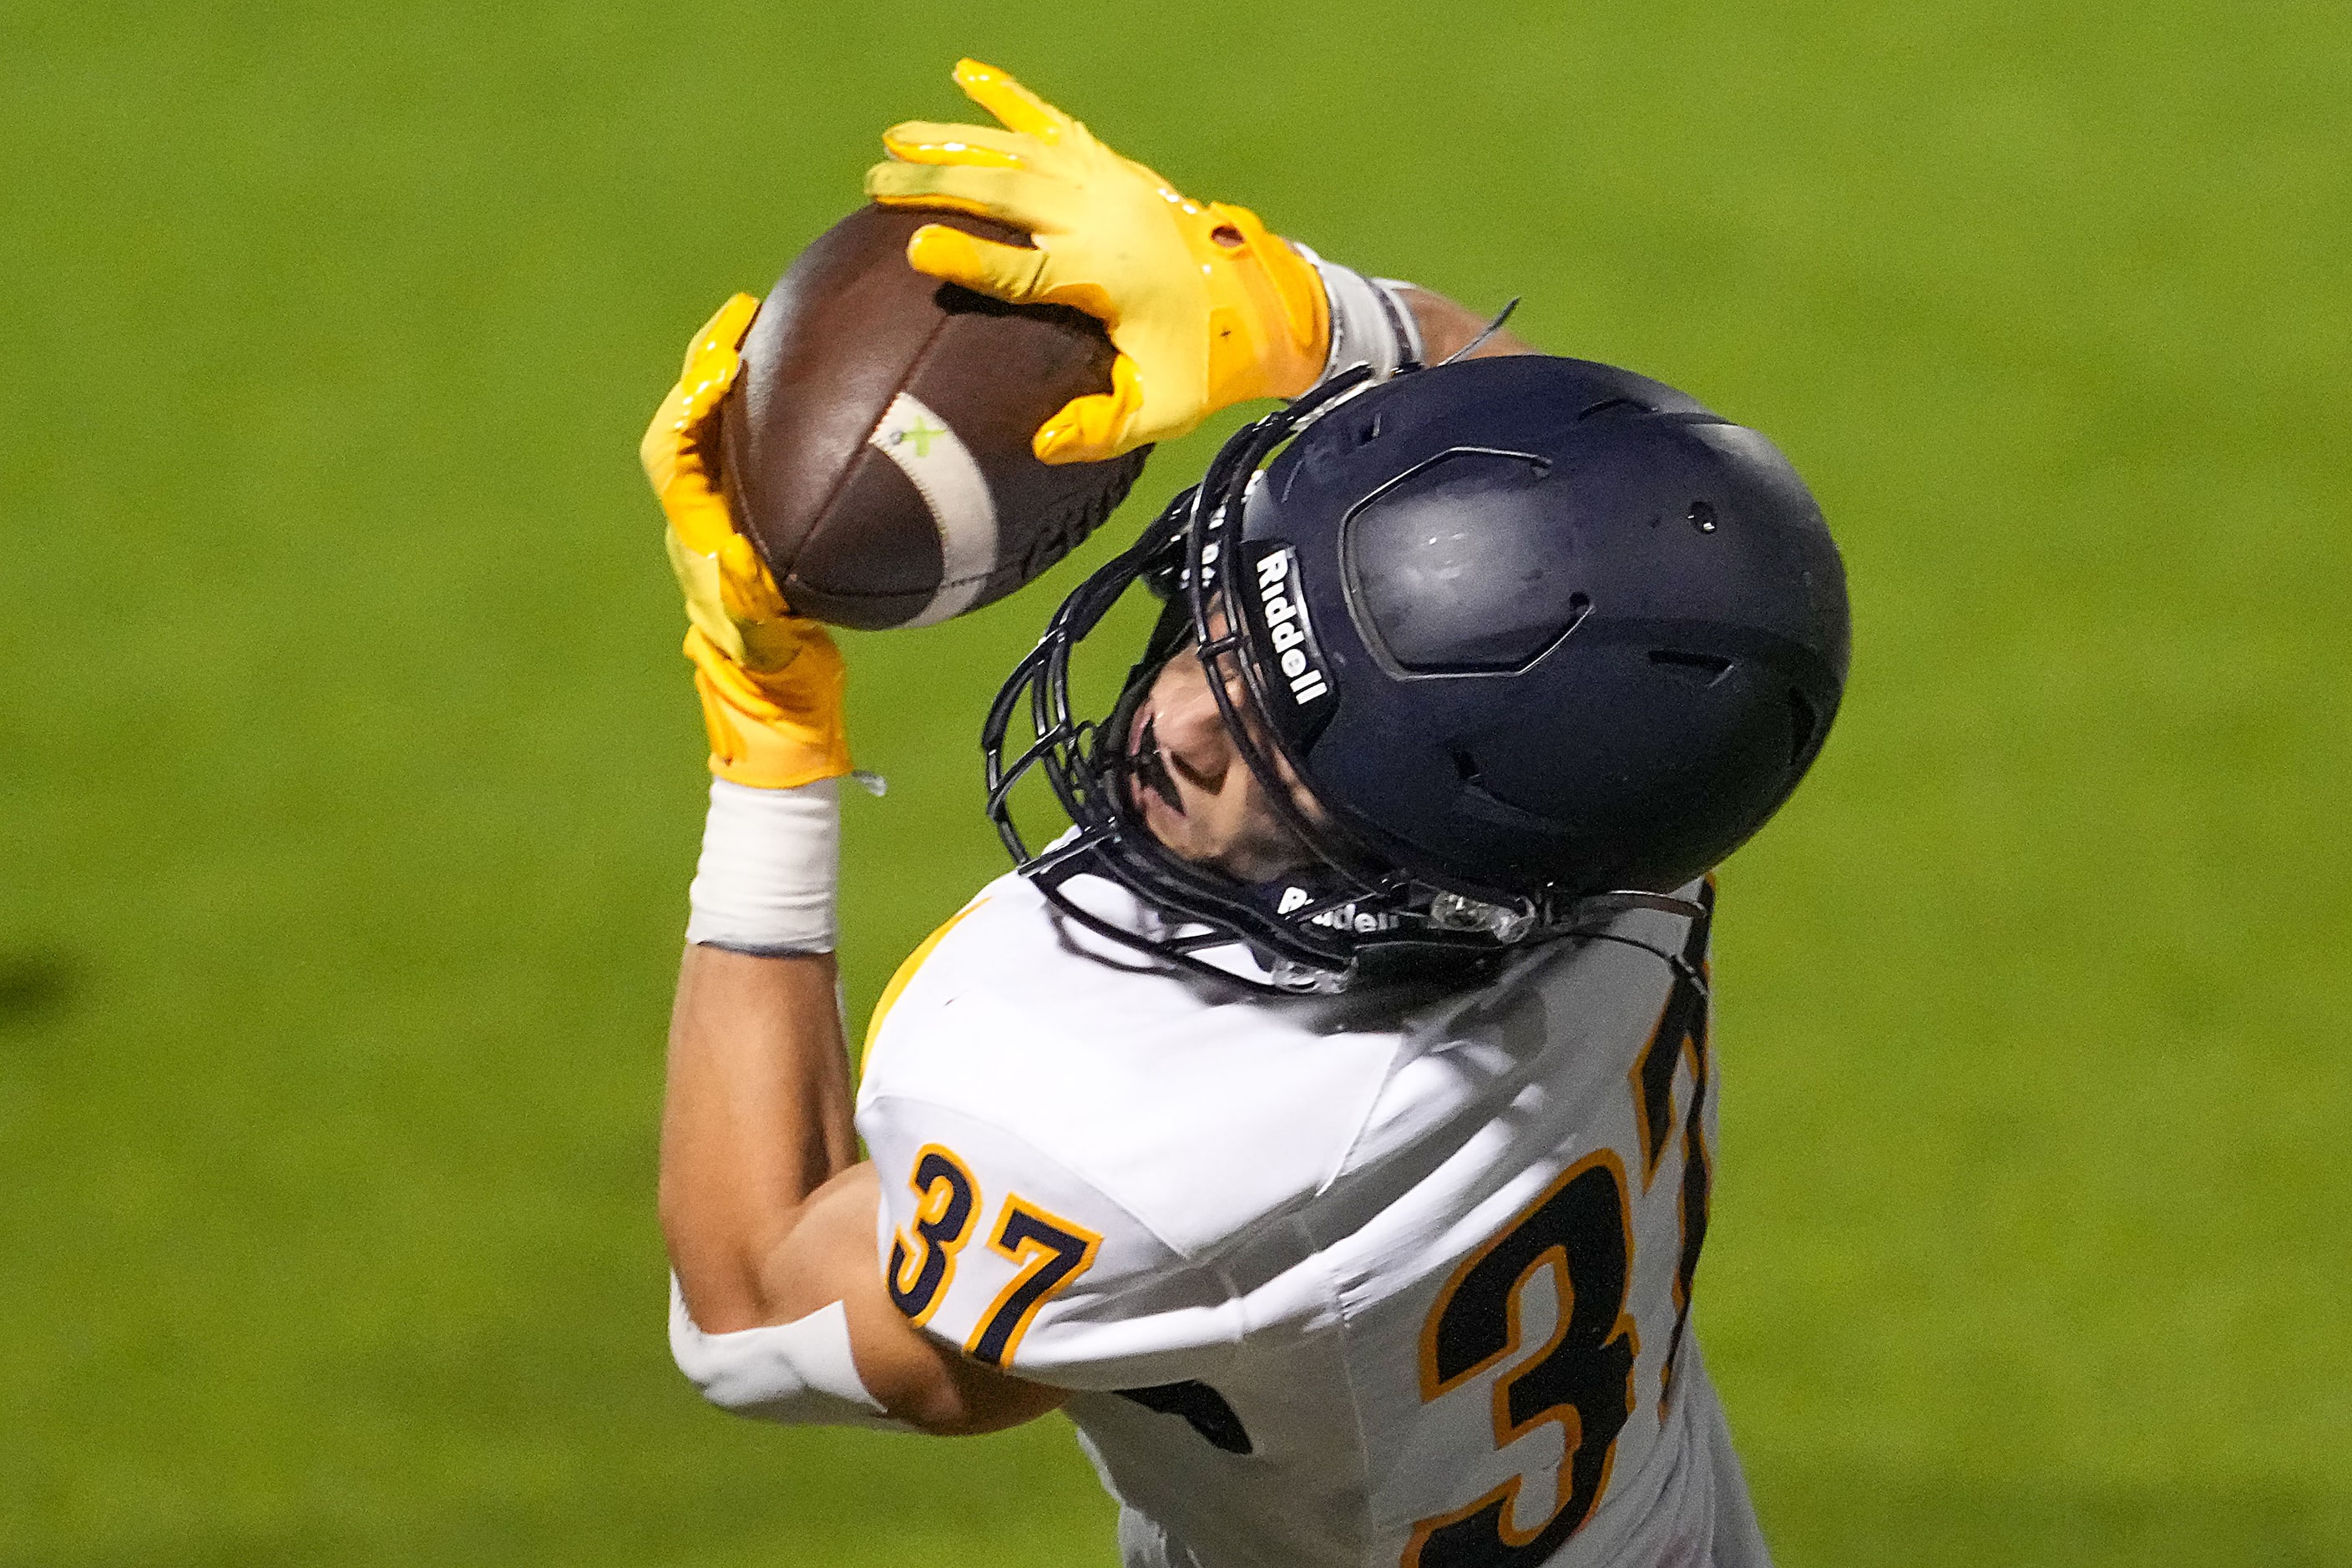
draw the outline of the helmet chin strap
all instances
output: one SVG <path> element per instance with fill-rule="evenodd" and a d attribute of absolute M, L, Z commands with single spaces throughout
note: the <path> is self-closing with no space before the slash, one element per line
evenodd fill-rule
<path fill-rule="evenodd" d="M 1521 302 L 1521 297 L 1514 296 L 1476 336 L 1440 362 L 1441 365 L 1449 364 L 1471 357 L 1480 348 L 1498 333 Z"/>

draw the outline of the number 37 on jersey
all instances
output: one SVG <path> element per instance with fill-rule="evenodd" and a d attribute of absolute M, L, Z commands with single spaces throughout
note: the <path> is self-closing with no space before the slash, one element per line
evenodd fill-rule
<path fill-rule="evenodd" d="M 1045 1302 L 1091 1266 L 1101 1246 L 1100 1235 L 1010 1193 L 984 1228 L 982 1225 L 982 1198 L 977 1180 L 951 1151 L 935 1142 L 918 1151 L 909 1181 L 918 1200 L 911 1224 L 893 1234 L 886 1281 L 895 1306 L 919 1327 L 928 1321 L 944 1297 L 954 1275 L 958 1255 L 976 1234 L 986 1234 L 990 1249 L 1013 1266 L 1013 1272 L 966 1340 L 962 1349 L 974 1359 L 1000 1369 L 1008 1364 L 1027 1329 Z"/>

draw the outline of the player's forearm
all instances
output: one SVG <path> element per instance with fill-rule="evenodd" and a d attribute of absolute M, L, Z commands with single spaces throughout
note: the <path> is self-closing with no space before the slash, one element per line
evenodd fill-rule
<path fill-rule="evenodd" d="M 1422 336 L 1425 363 L 1438 364 L 1477 339 L 1489 324 L 1493 316 L 1474 311 L 1444 296 L 1411 285 L 1402 292 Z M 1507 331 L 1497 331 L 1467 357 L 1479 358 L 1537 353 L 1542 352 Z"/>
<path fill-rule="evenodd" d="M 816 1189 L 856 1160 L 850 1075 L 837 1007 L 835 961 L 830 953 L 764 958 L 693 944 L 683 960 L 671 1027 L 661 1150 L 660 1213 L 672 1264 L 697 1322 L 714 1333 L 772 1321 L 786 1282 L 774 1278 L 777 1259 Z"/>

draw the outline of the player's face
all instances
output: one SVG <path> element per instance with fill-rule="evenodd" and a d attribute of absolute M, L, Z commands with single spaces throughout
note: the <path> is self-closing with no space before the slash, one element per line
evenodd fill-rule
<path fill-rule="evenodd" d="M 1234 743 L 1210 684 L 1212 674 L 1191 647 L 1173 655 L 1157 673 L 1131 723 L 1127 745 L 1134 764 L 1129 776 L 1129 795 L 1155 838 L 1181 858 L 1217 869 L 1244 882 L 1266 881 L 1313 858 L 1278 815 L 1259 780 Z M 1320 816 L 1320 809 L 1274 752 L 1294 801 L 1311 821 Z M 1244 710 L 1239 671 L 1227 672 L 1228 692 Z"/>

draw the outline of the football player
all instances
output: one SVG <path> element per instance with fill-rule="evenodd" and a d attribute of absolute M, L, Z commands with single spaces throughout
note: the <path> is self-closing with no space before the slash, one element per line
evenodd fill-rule
<path fill-rule="evenodd" d="M 867 186 L 876 200 L 983 213 L 1034 234 L 1033 250 L 926 226 L 909 245 L 916 268 L 1013 301 L 1062 301 L 1099 317 L 1119 352 L 1111 391 L 1063 409 L 1035 437 L 1046 460 L 1096 459 L 1181 433 L 1241 398 L 1291 400 L 1229 442 L 1201 482 L 1065 602 L 985 721 L 991 811 L 1016 861 L 909 957 L 879 1001 L 854 1096 L 833 966 L 843 668 L 824 630 L 791 615 L 711 484 L 709 444 L 751 304 L 736 300 L 700 334 L 644 447 L 688 603 L 715 775 L 671 1037 L 660 1178 L 677 1363 L 717 1405 L 769 1420 L 975 1434 L 1065 1409 L 1121 1509 L 1120 1549 L 1132 1565 L 1763 1564 L 1767 1557 L 1690 1320 L 1712 1185 L 1718 1065 L 1709 1025 L 1711 868 L 1777 810 L 1817 753 L 1842 695 L 1849 634 L 1841 563 L 1806 487 L 1769 442 L 1653 380 L 1531 352 L 1435 296 L 1326 263 L 1238 208 L 1191 201 L 995 70 L 965 61 L 957 79 L 1000 126 L 898 125 Z M 1129 593 L 1158 597 L 1157 626 L 1108 713 L 1076 711 L 1071 660 Z M 1042 779 L 1073 825 L 1042 843 L 1015 821 L 1018 786 Z"/>

